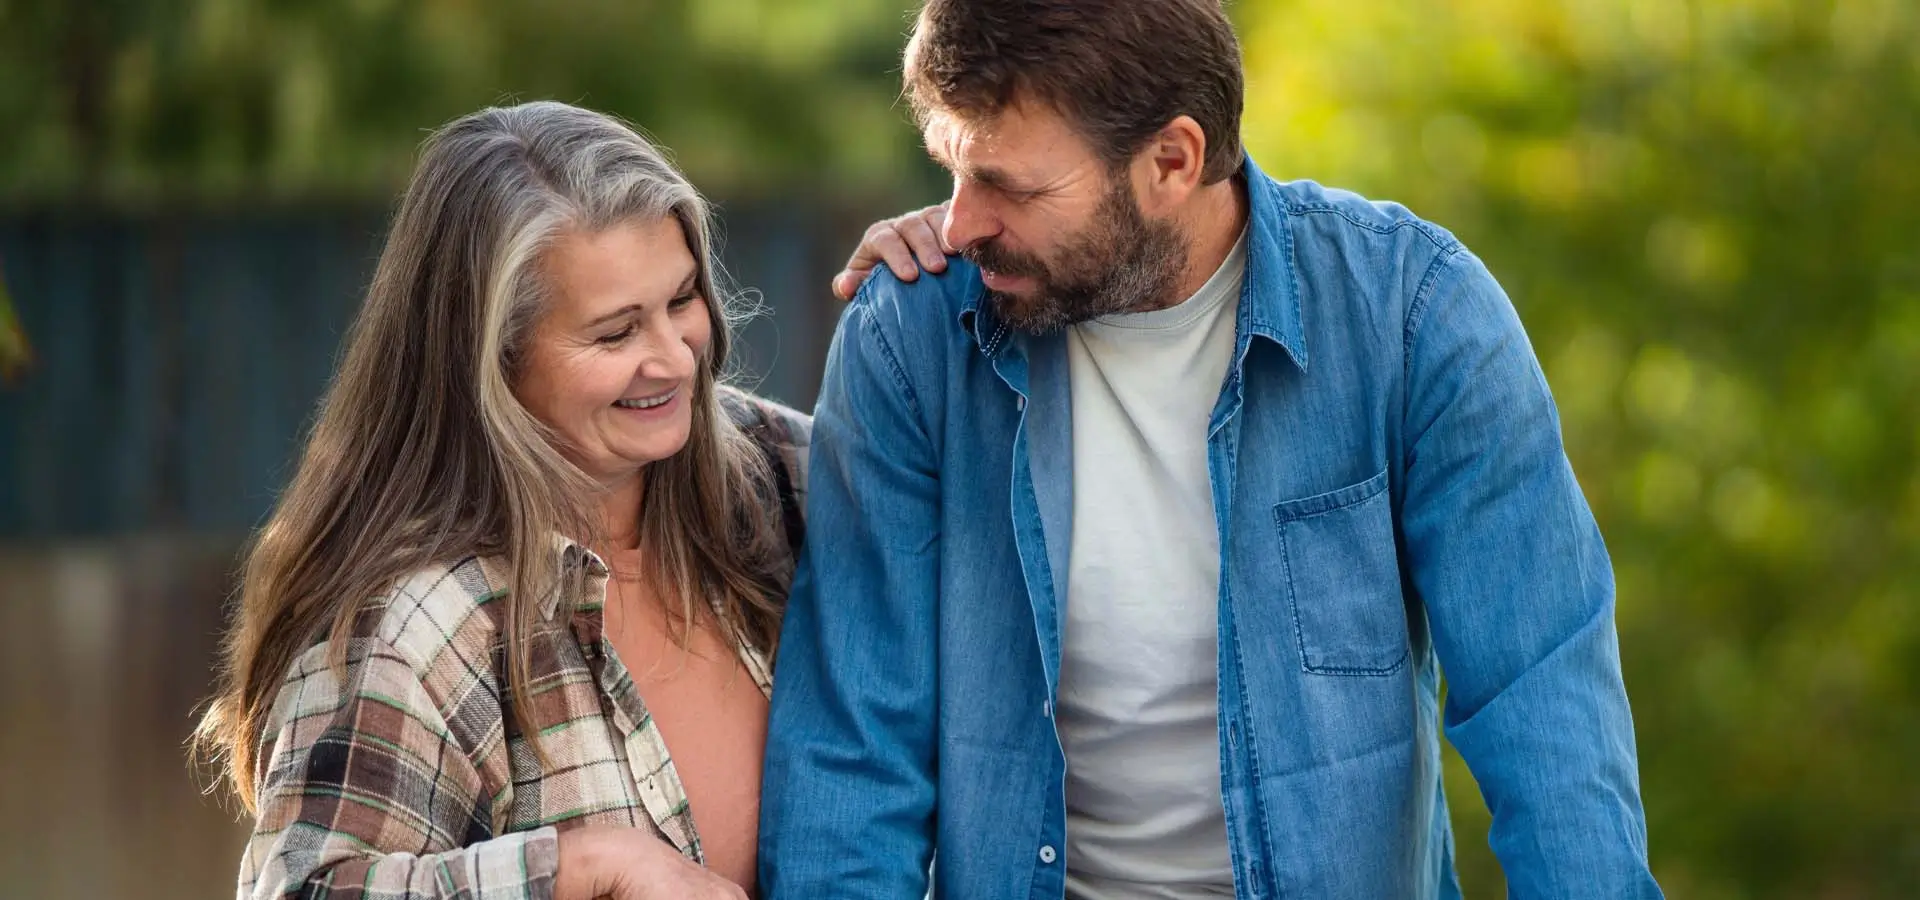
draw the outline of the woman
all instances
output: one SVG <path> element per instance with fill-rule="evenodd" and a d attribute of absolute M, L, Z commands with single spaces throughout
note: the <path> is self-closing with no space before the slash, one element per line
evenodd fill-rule
<path fill-rule="evenodd" d="M 240 866 L 240 896 L 739 898 L 753 892 L 758 791 L 771 655 L 802 526 L 806 417 L 723 387 L 730 310 L 716 291 L 705 204 L 685 179 L 633 130 L 598 114 L 550 102 L 473 113 L 432 136 L 404 197 L 341 365 L 289 487 L 248 553 L 222 688 L 197 732 L 257 821 Z M 889 227 L 890 246 L 867 253 L 867 263 L 907 251 Z"/>

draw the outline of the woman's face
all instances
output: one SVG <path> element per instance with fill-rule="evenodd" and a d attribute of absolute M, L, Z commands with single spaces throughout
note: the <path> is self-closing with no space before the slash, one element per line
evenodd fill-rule
<path fill-rule="evenodd" d="M 655 221 L 624 224 L 596 233 L 568 232 L 553 244 L 543 261 L 551 298 L 535 325 L 524 352 L 514 393 L 529 410 L 563 440 L 562 451 L 584 471 L 612 486 L 637 475 L 647 464 L 678 453 L 690 437 L 696 377 L 712 335 L 707 299 L 698 293 L 697 266 L 678 218 L 670 216 Z"/>

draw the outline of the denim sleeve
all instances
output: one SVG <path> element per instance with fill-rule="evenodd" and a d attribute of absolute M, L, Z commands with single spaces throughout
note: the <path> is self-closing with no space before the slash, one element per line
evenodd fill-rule
<path fill-rule="evenodd" d="M 814 421 L 806 543 L 786 613 L 776 669 L 763 784 L 759 853 L 761 889 L 769 900 L 920 898 L 927 892 L 934 804 L 936 570 L 940 552 L 938 462 L 913 393 L 866 295 L 851 305 L 832 342 Z"/>
<path fill-rule="evenodd" d="M 1599 531 L 1565 455 L 1556 411 L 1532 349 L 1508 298 L 1478 258 L 1459 250 L 1435 262 L 1409 315 L 1402 522 L 1410 577 L 1424 603 L 1447 687 L 1445 733 L 1472 770 L 1492 814 L 1491 846 L 1501 861 L 1513 898 L 1648 898 L 1661 896 L 1647 865 L 1645 822 L 1639 792 L 1633 725 L 1619 665 L 1612 569 Z"/>

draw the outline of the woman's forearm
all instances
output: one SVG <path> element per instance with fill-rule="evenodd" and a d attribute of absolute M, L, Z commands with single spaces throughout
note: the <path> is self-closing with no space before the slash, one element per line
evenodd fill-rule
<path fill-rule="evenodd" d="M 245 893 L 261 900 L 294 895 L 313 898 L 359 898 L 369 896 L 409 900 L 573 900 L 558 893 L 559 841 L 552 827 L 500 836 L 456 849 L 431 854 L 368 853 L 364 845 L 349 843 L 335 834 L 318 834 L 298 824 L 279 835 L 269 852 L 270 860 Z"/>

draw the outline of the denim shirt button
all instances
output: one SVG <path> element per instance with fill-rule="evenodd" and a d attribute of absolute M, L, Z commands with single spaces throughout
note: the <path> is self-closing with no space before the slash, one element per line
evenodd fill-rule
<path fill-rule="evenodd" d="M 1047 864 L 1051 864 L 1056 861 L 1057 855 L 1055 849 L 1050 845 L 1043 845 L 1039 850 L 1039 858 L 1042 863 Z"/>
<path fill-rule="evenodd" d="M 1026 404 L 1026 397 L 1017 394 L 1016 399 L 1016 408 L 1023 411 Z"/>

